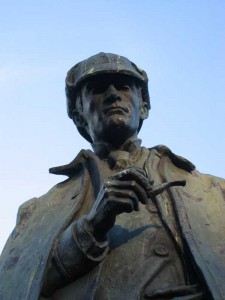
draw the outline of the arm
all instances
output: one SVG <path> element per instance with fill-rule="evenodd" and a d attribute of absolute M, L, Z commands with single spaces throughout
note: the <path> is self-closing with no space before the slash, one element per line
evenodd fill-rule
<path fill-rule="evenodd" d="M 114 225 L 117 215 L 124 212 L 129 212 L 139 209 L 138 201 L 147 204 L 147 196 L 146 189 L 150 187 L 148 179 L 134 168 L 129 169 L 118 173 L 111 177 L 106 179 L 102 186 L 90 212 L 72 224 L 64 231 L 55 245 L 49 266 L 45 273 L 44 281 L 42 289 L 42 293 L 45 297 L 51 295 L 56 289 L 66 285 L 87 273 L 104 259 L 108 252 L 108 248 L 107 233 Z"/>
<path fill-rule="evenodd" d="M 167 188 L 173 185 L 184 185 L 181 182 L 167 183 L 157 187 L 152 186 L 142 172 L 134 168 L 130 168 L 116 174 L 105 181 L 96 199 L 90 212 L 77 221 L 70 225 L 63 233 L 57 243 L 53 255 L 53 259 L 50 268 L 46 271 L 45 279 L 42 291 L 43 295 L 50 295 L 55 289 L 63 286 L 73 281 L 87 273 L 106 257 L 108 250 L 107 232 L 115 225 L 116 216 L 124 212 L 139 211 L 139 203 L 148 204 L 148 198 L 156 195 L 162 192 Z"/>

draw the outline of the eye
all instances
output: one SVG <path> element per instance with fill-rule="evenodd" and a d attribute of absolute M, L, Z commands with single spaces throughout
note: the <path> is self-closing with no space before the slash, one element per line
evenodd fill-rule
<path fill-rule="evenodd" d="M 124 83 L 118 83 L 116 86 L 117 90 L 126 91 L 130 91 L 130 89 L 131 89 L 129 85 Z"/>
<path fill-rule="evenodd" d="M 122 85 L 120 89 L 124 91 L 130 91 L 130 86 L 128 85 Z"/>
<path fill-rule="evenodd" d="M 94 94 L 99 94 L 104 92 L 105 88 L 105 87 L 102 83 L 98 81 L 99 82 L 93 82 L 89 83 L 87 87 L 88 91 L 93 93 Z"/>

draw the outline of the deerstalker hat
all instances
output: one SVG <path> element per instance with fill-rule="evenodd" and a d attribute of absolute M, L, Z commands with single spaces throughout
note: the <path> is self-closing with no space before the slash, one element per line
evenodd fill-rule
<path fill-rule="evenodd" d="M 78 63 L 69 70 L 66 77 L 66 89 L 65 87 L 67 102 L 67 112 L 69 117 L 72 118 L 73 116 L 73 111 L 76 105 L 77 92 L 84 81 L 91 77 L 101 74 L 122 74 L 133 77 L 135 79 L 140 83 L 143 101 L 145 101 L 148 105 L 149 110 L 150 108 L 150 99 L 148 91 L 148 78 L 146 72 L 137 67 L 135 64 L 128 59 L 122 56 L 110 53 L 101 52 L 91 57 Z M 89 141 L 91 141 L 90 137 L 86 133 L 82 128 L 78 128 L 78 129 L 82 136 L 86 138 Z M 142 123 L 141 121 L 139 129 L 141 128 Z"/>

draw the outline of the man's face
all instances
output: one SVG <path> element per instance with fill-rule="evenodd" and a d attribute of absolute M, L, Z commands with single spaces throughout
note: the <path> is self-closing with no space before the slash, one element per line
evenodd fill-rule
<path fill-rule="evenodd" d="M 115 142 L 116 139 L 126 139 L 137 135 L 141 113 L 144 109 L 148 111 L 146 103 L 142 102 L 141 91 L 135 84 L 132 78 L 128 76 L 116 74 L 105 74 L 101 75 L 95 76 L 87 81 L 81 88 L 81 93 L 83 109 L 83 116 L 87 124 L 87 129 L 94 142 Z"/>

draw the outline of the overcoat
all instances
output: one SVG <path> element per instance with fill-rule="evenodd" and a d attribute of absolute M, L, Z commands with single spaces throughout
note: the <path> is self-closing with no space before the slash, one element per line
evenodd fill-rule
<path fill-rule="evenodd" d="M 39 298 L 46 267 L 51 258 L 54 247 L 60 235 L 71 223 L 89 210 L 98 191 L 104 179 L 99 171 L 98 164 L 98 158 L 91 150 L 82 150 L 70 164 L 50 169 L 50 173 L 68 175 L 68 179 L 52 188 L 48 193 L 39 198 L 34 198 L 26 202 L 19 207 L 16 226 L 9 238 L 3 250 L 0 260 L 0 300 L 35 300 Z M 186 187 L 173 187 L 155 198 L 162 217 L 170 230 L 170 222 L 164 202 L 168 197 L 172 204 L 177 222 L 184 242 L 191 254 L 192 259 L 197 271 L 214 299 L 218 300 L 225 299 L 225 179 L 199 173 L 191 163 L 185 159 L 172 153 L 166 146 L 158 146 L 149 149 L 149 155 L 145 165 L 147 175 L 157 184 L 177 180 L 186 180 Z"/>

